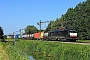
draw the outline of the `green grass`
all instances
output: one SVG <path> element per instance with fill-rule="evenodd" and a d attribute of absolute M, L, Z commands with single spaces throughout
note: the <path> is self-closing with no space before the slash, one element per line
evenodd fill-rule
<path fill-rule="evenodd" d="M 10 60 L 16 60 L 14 59 L 19 60 L 23 60 L 21 59 L 25 60 L 23 59 L 29 60 L 24 56 L 23 52 L 25 52 L 28 56 L 32 56 L 37 60 L 89 60 L 90 58 L 90 46 L 88 45 L 73 44 L 57 42 L 42 41 L 38 40 L 18 40 L 16 44 L 10 48 L 10 47 L 7 49 L 6 50 L 9 56 Z M 3 46 L 6 47 L 9 45 L 10 45 L 11 47 L 12 43 L 7 43 L 5 44 L 4 42 Z M 85 40 L 78 40 L 78 42 L 82 42 Z"/>
<path fill-rule="evenodd" d="M 3 48 L 3 46 L 1 42 L 0 43 L 0 60 L 9 60 L 9 58 L 7 54 Z"/>
<path fill-rule="evenodd" d="M 8 42 L 6 43 L 2 43 L 5 50 L 9 57 L 9 60 L 31 60 L 26 56 L 24 55 L 23 51 L 18 48 L 17 46 L 13 45 L 13 42 Z"/>
<path fill-rule="evenodd" d="M 77 42 L 90 42 L 90 40 L 77 40 Z"/>
<path fill-rule="evenodd" d="M 34 40 L 33 42 L 32 40 L 30 41 L 31 40 L 23 41 L 25 40 L 18 42 L 17 46 L 24 51 L 29 55 L 31 55 L 37 60 L 43 60 L 41 59 L 46 60 L 89 60 L 90 58 L 90 46 L 86 45 L 72 44 L 63 43 L 59 42 L 54 42 L 42 41 L 38 41 Z"/>

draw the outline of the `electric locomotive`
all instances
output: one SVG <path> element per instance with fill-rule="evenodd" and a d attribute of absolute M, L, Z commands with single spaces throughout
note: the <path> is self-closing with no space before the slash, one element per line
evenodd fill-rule
<path fill-rule="evenodd" d="M 77 34 L 76 30 L 71 29 L 73 30 L 66 28 L 64 29 L 60 29 L 62 30 L 57 29 L 59 30 L 49 31 L 48 33 L 44 33 L 44 39 L 50 40 L 53 41 L 51 40 L 58 41 L 67 41 L 71 42 L 69 41 L 74 42 L 77 40 Z M 46 35 L 45 36 L 45 34 L 46 34 Z"/>

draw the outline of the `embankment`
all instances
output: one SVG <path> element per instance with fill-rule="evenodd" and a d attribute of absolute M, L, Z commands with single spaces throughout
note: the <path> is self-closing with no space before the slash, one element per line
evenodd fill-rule
<path fill-rule="evenodd" d="M 22 40 L 18 42 L 12 47 L 11 45 L 12 48 L 10 48 L 6 49 L 8 54 L 11 59 L 12 57 L 12 60 L 16 59 L 17 57 L 17 60 L 20 59 L 18 60 L 22 59 L 21 60 L 26 58 L 23 53 L 24 51 L 28 56 L 32 56 L 35 58 L 33 59 L 40 60 L 89 60 L 90 58 L 90 46 L 88 45 L 73 44 L 57 42 L 42 41 L 34 40 Z M 12 45 L 12 43 L 11 43 L 7 43 L 3 45 L 7 45 L 6 48 L 9 44 Z"/>
<path fill-rule="evenodd" d="M 19 42 L 18 42 L 17 46 L 21 49 L 23 50 L 21 51 L 27 52 L 25 53 L 29 56 L 33 56 L 36 60 L 43 60 L 41 59 L 46 60 L 89 60 L 90 58 L 90 46 L 86 45 L 74 44 L 70 44 L 58 42 L 54 42 L 44 41 L 39 41 L 33 40 L 35 41 L 30 40 L 32 41 L 28 40 L 26 41 L 24 40 Z"/>

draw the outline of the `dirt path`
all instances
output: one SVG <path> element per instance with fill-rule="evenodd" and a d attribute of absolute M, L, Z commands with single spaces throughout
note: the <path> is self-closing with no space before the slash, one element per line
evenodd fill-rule
<path fill-rule="evenodd" d="M 9 60 L 8 56 L 4 49 L 3 50 L 3 46 L 0 41 L 0 60 Z"/>

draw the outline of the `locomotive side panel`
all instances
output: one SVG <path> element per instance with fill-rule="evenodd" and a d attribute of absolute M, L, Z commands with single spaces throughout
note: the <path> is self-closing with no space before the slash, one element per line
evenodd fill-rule
<path fill-rule="evenodd" d="M 52 40 L 57 40 L 62 41 L 66 40 L 66 36 L 65 38 L 66 33 L 62 30 L 54 30 L 56 31 L 49 32 L 49 39 Z"/>

